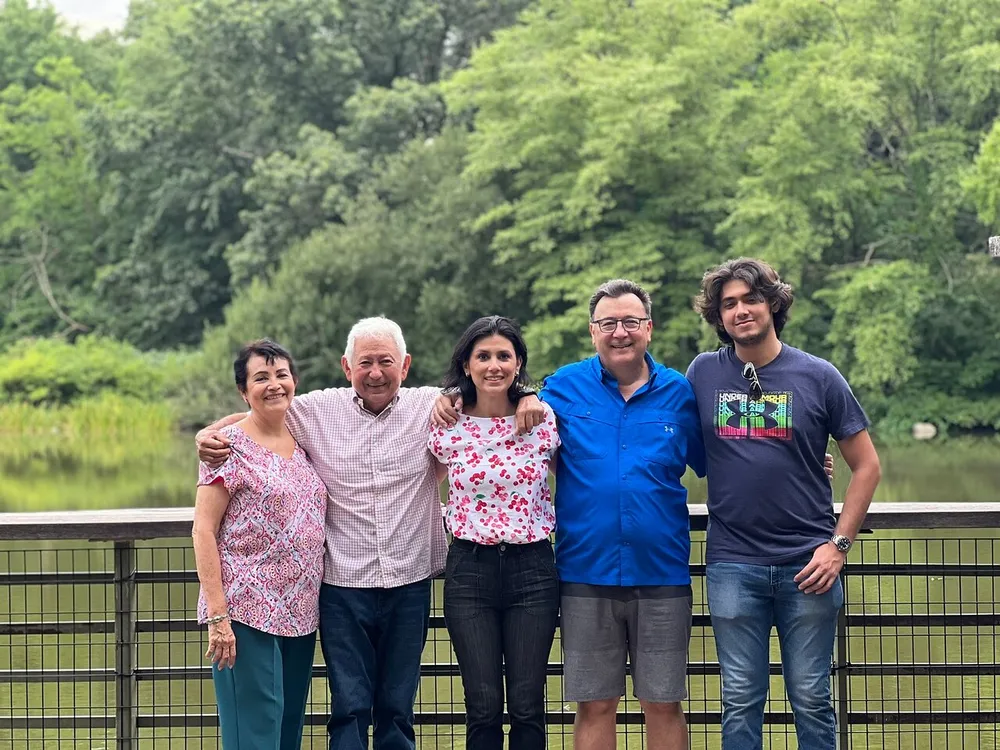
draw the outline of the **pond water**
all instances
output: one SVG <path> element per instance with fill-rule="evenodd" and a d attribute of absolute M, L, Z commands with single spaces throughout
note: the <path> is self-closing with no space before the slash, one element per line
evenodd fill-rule
<path fill-rule="evenodd" d="M 154 445 L 125 438 L 114 441 L 81 443 L 62 438 L 21 440 L 0 440 L 0 512 L 183 506 L 193 504 L 197 464 L 191 435 L 168 435 Z M 997 500 L 1000 493 L 1000 440 L 980 440 L 879 447 L 884 475 L 874 500 L 881 502 L 988 502 Z M 835 448 L 831 449 L 836 458 L 835 499 L 842 500 L 850 475 Z M 705 503 L 705 483 L 688 473 L 691 503 Z"/>

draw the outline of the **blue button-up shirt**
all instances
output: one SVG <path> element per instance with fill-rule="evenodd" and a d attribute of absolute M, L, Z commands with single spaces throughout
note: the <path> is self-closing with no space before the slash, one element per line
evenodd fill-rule
<path fill-rule="evenodd" d="M 656 362 L 646 353 L 649 380 L 625 402 L 614 377 L 601 365 L 597 356 L 564 367 L 546 379 L 541 396 L 556 413 L 562 445 L 558 452 L 556 482 L 556 561 L 561 581 L 616 586 L 689 585 L 690 534 L 686 490 L 679 481 L 688 466 L 704 477 L 704 450 L 693 390 L 683 375 Z"/>

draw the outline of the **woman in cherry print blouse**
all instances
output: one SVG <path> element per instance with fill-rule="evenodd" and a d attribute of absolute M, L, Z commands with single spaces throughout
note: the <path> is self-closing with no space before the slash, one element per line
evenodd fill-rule
<path fill-rule="evenodd" d="M 300 747 L 319 616 L 318 605 L 325 537 L 326 488 L 285 426 L 285 416 L 294 396 L 297 379 L 294 361 L 285 349 L 266 339 L 244 346 L 233 365 L 237 387 L 251 410 L 246 418 L 222 430 L 230 440 L 231 456 L 216 470 L 200 465 L 193 534 L 196 565 L 201 586 L 197 619 L 208 627 L 209 648 L 206 657 L 211 659 L 224 750 L 296 750 Z"/>
<path fill-rule="evenodd" d="M 432 428 L 429 449 L 447 469 L 449 484 L 445 523 L 453 537 L 447 560 L 444 590 L 444 613 L 462 677 L 466 703 L 467 747 L 471 750 L 499 750 L 503 747 L 504 669 L 510 726 L 509 747 L 524 750 L 545 748 L 544 687 L 559 605 L 559 587 L 550 539 L 555 523 L 547 475 L 559 441 L 554 415 L 546 405 L 546 419 L 529 434 L 517 435 L 514 416 L 517 399 L 528 381 L 526 348 L 518 327 L 507 318 L 494 316 L 479 319 L 465 331 L 456 346 L 443 386 L 460 390 L 464 410 L 454 428 Z"/>

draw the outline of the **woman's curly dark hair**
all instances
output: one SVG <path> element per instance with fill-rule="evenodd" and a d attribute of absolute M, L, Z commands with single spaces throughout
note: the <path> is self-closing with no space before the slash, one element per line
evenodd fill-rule
<path fill-rule="evenodd" d="M 792 287 L 781 280 L 777 273 L 769 264 L 757 259 L 741 257 L 726 262 L 706 272 L 702 279 L 701 292 L 694 300 L 694 308 L 706 322 L 713 326 L 723 344 L 732 345 L 734 341 L 723 326 L 720 306 L 723 286 L 730 281 L 743 281 L 748 285 L 752 294 L 758 294 L 766 300 L 772 312 L 775 333 L 779 338 L 788 318 L 788 313 L 794 299 Z"/>

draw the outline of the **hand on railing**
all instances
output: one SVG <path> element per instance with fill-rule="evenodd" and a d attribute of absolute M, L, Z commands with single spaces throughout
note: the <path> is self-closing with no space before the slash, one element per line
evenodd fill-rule
<path fill-rule="evenodd" d="M 209 645 L 205 657 L 209 659 L 221 670 L 226 665 L 232 670 L 236 657 L 236 639 L 232 629 L 230 621 L 228 617 L 220 621 L 208 624 Z"/>

